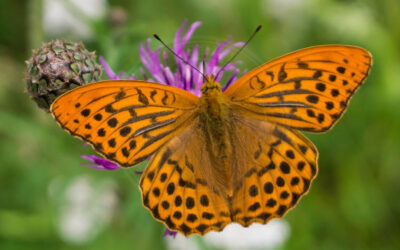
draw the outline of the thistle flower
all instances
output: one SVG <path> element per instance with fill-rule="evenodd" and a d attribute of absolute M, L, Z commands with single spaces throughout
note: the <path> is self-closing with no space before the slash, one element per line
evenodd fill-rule
<path fill-rule="evenodd" d="M 204 82 L 203 76 L 180 59 L 174 56 L 174 60 L 176 65 L 176 72 L 172 72 L 168 58 L 168 54 L 165 50 L 162 54 L 160 51 L 162 47 L 161 45 L 154 51 L 150 49 L 150 43 L 151 39 L 149 38 L 144 45 L 139 45 L 139 54 L 142 62 L 148 73 L 141 68 L 141 72 L 144 80 L 168 85 L 180 88 L 191 92 L 196 95 L 200 96 L 201 92 L 200 90 L 201 86 Z M 194 32 L 201 24 L 201 22 L 196 22 L 191 25 L 186 33 L 182 36 L 182 32 L 188 22 L 185 20 L 184 24 L 180 27 L 175 36 L 173 48 L 174 52 L 205 74 L 210 74 L 215 75 L 222 69 L 221 61 L 230 53 L 233 48 L 242 46 L 244 42 L 237 42 L 230 45 L 231 38 L 224 42 L 219 42 L 217 47 L 211 54 L 208 47 L 200 58 L 199 54 L 199 45 L 195 45 L 192 50 L 185 48 L 187 44 Z M 235 66 L 240 62 L 234 62 L 227 65 L 220 73 L 215 81 L 220 81 L 226 72 L 232 72 L 227 81 L 224 87 L 224 89 L 237 79 L 238 74 L 240 70 Z M 103 57 L 100 57 L 100 61 L 108 78 L 113 80 L 122 79 L 139 79 L 134 75 L 125 78 L 123 73 L 117 75 L 106 62 Z M 205 69 L 203 69 L 203 62 L 204 60 Z"/>

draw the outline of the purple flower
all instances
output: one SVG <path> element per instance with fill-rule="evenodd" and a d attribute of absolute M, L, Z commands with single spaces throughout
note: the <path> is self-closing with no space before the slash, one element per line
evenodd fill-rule
<path fill-rule="evenodd" d="M 118 166 L 118 165 L 106 159 L 99 157 L 95 155 L 86 155 L 82 154 L 81 156 L 82 158 L 87 160 L 95 164 L 91 164 L 83 163 L 83 165 L 96 169 L 101 170 L 115 170 L 121 167 Z"/>
<path fill-rule="evenodd" d="M 177 66 L 174 73 L 170 67 L 171 63 L 168 62 L 168 58 L 169 52 L 165 51 L 161 53 L 161 45 L 154 51 L 150 49 L 150 43 L 151 39 L 149 38 L 144 45 L 139 45 L 139 53 L 142 63 L 146 69 L 150 76 L 149 77 L 145 70 L 141 69 L 141 73 L 144 80 L 174 86 L 191 92 L 199 96 L 201 95 L 200 87 L 204 82 L 203 75 L 198 72 L 178 58 L 172 55 L 174 61 Z M 231 52 L 233 48 L 243 46 L 244 42 L 238 42 L 231 44 L 231 37 L 223 43 L 219 42 L 217 47 L 211 54 L 208 47 L 200 58 L 199 53 L 199 45 L 195 45 L 192 50 L 185 47 L 196 29 L 201 25 L 201 22 L 194 22 L 188 29 L 182 38 L 182 33 L 187 23 L 186 19 L 183 25 L 178 30 L 175 37 L 173 47 L 174 52 L 205 74 L 209 74 L 216 75 L 223 65 L 220 65 L 222 60 Z M 237 76 L 240 70 L 236 66 L 239 62 L 230 63 L 220 72 L 216 81 L 220 81 L 226 72 L 232 72 L 225 85 L 224 89 L 237 79 Z M 106 74 L 109 79 L 138 79 L 134 74 L 129 77 L 123 77 L 124 73 L 116 74 L 114 72 L 106 62 L 103 57 L 100 57 L 100 61 L 104 68 Z M 205 69 L 203 69 L 203 60 L 205 65 Z"/>
<path fill-rule="evenodd" d="M 129 77 L 130 76 L 124 77 L 123 77 L 125 74 L 125 72 L 121 72 L 119 75 L 115 74 L 111 68 L 107 63 L 103 57 L 101 56 L 99 56 L 99 60 L 102 65 L 107 76 L 109 80 L 119 80 L 123 79 L 128 80 L 135 80 L 139 79 L 133 74 Z"/>
<path fill-rule="evenodd" d="M 203 75 L 178 58 L 165 51 L 161 53 L 161 46 L 154 50 L 150 50 L 150 37 L 144 44 L 139 46 L 139 52 L 140 58 L 146 70 L 140 69 L 143 79 L 147 81 L 160 83 L 180 88 L 189 91 L 198 96 L 201 94 L 200 88 L 204 82 Z M 176 34 L 172 48 L 175 53 L 195 67 L 205 75 L 218 75 L 216 81 L 220 82 L 225 73 L 230 72 L 228 79 L 223 88 L 224 90 L 232 83 L 236 80 L 240 71 L 236 66 L 240 61 L 228 63 L 221 72 L 218 72 L 222 69 L 221 61 L 235 48 L 243 46 L 244 42 L 238 42 L 231 44 L 231 37 L 224 42 L 217 42 L 218 46 L 213 52 L 209 53 L 209 48 L 206 48 L 203 54 L 199 56 L 199 45 L 195 45 L 193 49 L 185 48 L 188 42 L 197 28 L 201 25 L 201 22 L 194 22 L 188 29 L 186 33 L 182 35 L 183 30 L 187 23 L 186 19 L 183 24 L 179 29 Z M 83 158 L 88 160 L 95 164 L 84 164 L 90 167 L 97 169 L 115 170 L 119 168 L 118 165 L 105 159 L 92 155 L 82 155 Z M 108 78 L 112 80 L 128 79 L 133 80 L 139 79 L 136 75 L 126 76 L 124 72 L 116 74 L 107 63 L 104 58 L 100 56 L 100 61 Z M 163 237 L 170 236 L 175 237 L 177 233 L 166 229 Z M 174 63 L 169 63 L 168 54 L 173 57 Z M 169 65 L 176 65 L 176 69 L 173 70 Z"/>
<path fill-rule="evenodd" d="M 174 238 L 176 237 L 177 233 L 177 232 L 169 230 L 170 229 L 166 229 L 163 236 L 165 237 L 170 236 Z"/>

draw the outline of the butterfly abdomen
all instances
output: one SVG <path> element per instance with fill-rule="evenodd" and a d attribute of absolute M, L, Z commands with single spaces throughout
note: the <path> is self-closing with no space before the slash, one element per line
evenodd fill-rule
<path fill-rule="evenodd" d="M 199 115 L 201 126 L 209 149 L 210 147 L 210 158 L 212 162 L 213 172 L 218 178 L 220 189 L 229 196 L 233 193 L 230 191 L 231 187 L 230 161 L 231 147 L 228 134 L 228 121 L 229 111 L 226 97 L 222 93 L 219 83 L 214 82 L 210 83 L 205 83 L 207 88 L 203 88 L 203 93 L 200 99 L 199 106 Z"/>

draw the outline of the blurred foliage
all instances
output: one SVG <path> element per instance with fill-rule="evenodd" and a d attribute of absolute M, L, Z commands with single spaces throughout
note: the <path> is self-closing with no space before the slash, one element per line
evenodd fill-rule
<path fill-rule="evenodd" d="M 368 49 L 374 55 L 374 65 L 366 83 L 355 96 L 345 115 L 331 132 L 320 135 L 308 135 L 320 151 L 319 174 L 308 194 L 286 217 L 292 228 L 291 237 L 283 244 L 282 249 L 400 249 L 400 108 L 400 2 L 396 0 L 344 0 L 310 1 L 292 0 L 217 1 L 209 0 L 145 1 L 109 0 L 104 17 L 96 20 L 78 14 L 73 16 L 89 26 L 93 34 L 84 40 L 87 48 L 103 55 L 116 72 L 139 73 L 138 46 L 155 32 L 171 44 L 176 31 L 185 19 L 203 22 L 190 44 L 215 47 L 215 40 L 225 40 L 230 34 L 234 41 L 245 41 L 258 24 L 263 24 L 264 28 L 239 57 L 244 69 L 250 69 L 272 58 L 307 46 L 336 43 L 357 45 Z M 37 108 L 24 91 L 24 61 L 30 57 L 31 50 L 52 39 L 63 38 L 77 41 L 81 39 L 72 33 L 56 34 L 42 32 L 42 0 L 2 0 L 0 4 L 0 215 L 0 249 L 35 249 L 40 248 L 65 249 L 161 249 L 165 247 L 162 238 L 163 226 L 154 220 L 142 206 L 138 186 L 139 177 L 129 170 L 111 172 L 97 171 L 79 166 L 83 161 L 78 155 L 92 152 L 59 128 L 50 116 Z M 115 181 L 118 204 L 111 221 L 97 236 L 82 245 L 65 242 L 60 237 L 58 224 L 59 202 L 52 195 L 54 183 L 66 185 L 84 174 L 94 182 Z M 55 194 L 62 198 L 63 191 Z M 120 18 L 122 11 L 126 18 Z"/>

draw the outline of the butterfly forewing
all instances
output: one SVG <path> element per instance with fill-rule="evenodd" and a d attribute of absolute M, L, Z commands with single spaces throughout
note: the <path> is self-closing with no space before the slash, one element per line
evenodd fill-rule
<path fill-rule="evenodd" d="M 100 153 L 123 166 L 132 166 L 146 159 L 163 144 L 178 133 L 182 128 L 186 120 L 193 116 L 193 112 L 199 99 L 192 94 L 183 90 L 159 84 L 136 81 L 105 81 L 99 83 L 91 84 L 78 88 L 63 95 L 56 100 L 51 107 L 51 111 L 58 123 L 72 135 L 77 136 L 90 143 Z"/>
<path fill-rule="evenodd" d="M 340 117 L 346 108 L 351 97 L 368 75 L 372 61 L 371 56 L 366 50 L 357 47 L 349 46 L 331 45 L 333 46 L 318 46 L 300 50 L 271 61 L 253 70 L 241 78 L 227 89 L 224 94 L 231 100 L 232 108 L 246 110 L 248 115 L 256 118 L 306 131 L 319 132 L 327 131 Z"/>

